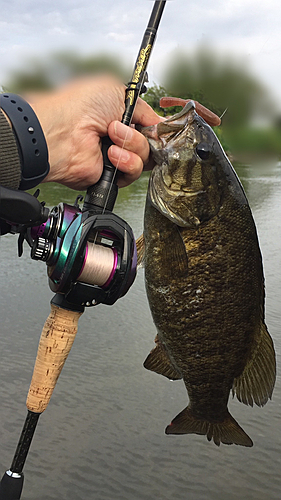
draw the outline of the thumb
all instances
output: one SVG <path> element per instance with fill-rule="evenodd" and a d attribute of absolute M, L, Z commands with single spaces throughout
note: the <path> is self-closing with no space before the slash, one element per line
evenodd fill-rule
<path fill-rule="evenodd" d="M 137 124 L 138 124 L 145 127 L 147 126 L 154 125 L 165 119 L 157 114 L 143 99 L 139 98 L 138 98 L 137 102 L 133 116 L 132 123 Z"/>

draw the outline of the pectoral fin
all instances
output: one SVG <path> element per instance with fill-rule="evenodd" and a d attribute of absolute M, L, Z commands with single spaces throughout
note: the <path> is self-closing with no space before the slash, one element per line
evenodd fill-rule
<path fill-rule="evenodd" d="M 176 370 L 172 364 L 168 354 L 163 344 L 162 344 L 159 339 L 157 335 L 155 340 L 156 346 L 150 353 L 146 359 L 144 363 L 144 367 L 149 370 L 153 371 L 166 377 L 171 380 L 180 380 L 182 377 L 180 373 Z"/>
<path fill-rule="evenodd" d="M 165 270 L 166 276 L 170 276 L 174 279 L 178 277 L 181 281 L 188 273 L 188 255 L 179 228 L 174 224 L 169 227 L 169 230 L 162 233 L 160 232 L 159 238 L 163 240 L 161 260 L 161 265 Z M 138 267 L 142 267 L 144 265 L 145 257 L 145 241 L 143 233 L 136 241 L 137 255 L 137 263 Z"/>
<path fill-rule="evenodd" d="M 180 232 L 179 228 L 175 224 L 171 224 L 169 228 L 169 232 L 167 231 L 160 233 L 160 239 L 162 238 L 162 243 L 161 265 L 165 272 L 166 279 L 178 279 L 182 281 L 188 274 L 188 257 L 185 245 Z"/>
<path fill-rule="evenodd" d="M 138 267 L 142 267 L 144 265 L 145 249 L 145 243 L 144 236 L 143 234 L 136 240 L 137 258 L 137 265 Z"/>
<path fill-rule="evenodd" d="M 267 330 L 266 325 L 262 322 L 261 329 L 261 333 L 256 340 L 254 350 L 241 375 L 234 380 L 232 389 L 233 395 L 236 394 L 238 400 L 245 404 L 253 406 L 254 403 L 259 406 L 264 406 L 272 394 L 275 382 L 276 374 L 276 364 L 274 348 L 272 339 Z"/>

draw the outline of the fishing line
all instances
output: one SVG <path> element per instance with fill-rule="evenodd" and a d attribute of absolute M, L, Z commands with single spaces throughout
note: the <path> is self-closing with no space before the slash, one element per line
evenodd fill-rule
<path fill-rule="evenodd" d="M 223 115 L 224 116 L 228 109 L 228 107 L 227 107 L 219 118 L 222 119 Z"/>
<path fill-rule="evenodd" d="M 111 276 L 113 275 L 116 268 L 117 258 L 117 253 L 113 249 L 92 243 L 89 242 L 87 243 L 85 259 L 82 269 L 78 278 L 78 280 L 86 283 L 101 286 L 106 286 L 111 280 Z"/>
<path fill-rule="evenodd" d="M 121 149 L 117 162 L 117 166 L 114 166 L 114 172 L 110 185 L 105 201 L 104 206 L 102 212 L 103 215 L 105 211 L 105 210 L 112 188 L 117 172 L 120 162 L 122 153 L 125 148 L 125 143 L 127 139 L 129 129 L 126 129 L 126 132 Z"/>

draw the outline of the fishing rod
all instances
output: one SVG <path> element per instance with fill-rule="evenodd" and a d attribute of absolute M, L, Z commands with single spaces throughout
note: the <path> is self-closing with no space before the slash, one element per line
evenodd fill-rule
<path fill-rule="evenodd" d="M 32 196 L 25 192 L 17 193 L 17 210 L 13 210 L 15 192 L 5 188 L 1 189 L 0 217 L 12 224 L 13 232 L 19 232 L 19 257 L 23 251 L 23 241 L 26 240 L 31 247 L 31 258 L 46 262 L 50 289 L 56 293 L 51 302 L 51 312 L 43 327 L 31 382 L 26 402 L 28 412 L 10 469 L 6 471 L 0 483 L 0 500 L 18 500 L 21 496 L 24 478 L 23 470 L 38 421 L 41 414 L 47 407 L 57 381 L 71 348 L 78 329 L 78 320 L 86 307 L 90 307 L 101 303 L 111 305 L 127 293 L 134 280 L 136 273 L 136 247 L 132 230 L 126 222 L 112 212 L 118 192 L 117 179 L 117 170 L 108 159 L 107 152 L 112 143 L 108 136 L 102 139 L 103 172 L 99 181 L 87 189 L 82 210 L 79 205 L 83 198 L 78 196 L 73 206 L 61 203 L 49 212 L 37 199 L 38 191 Z M 147 66 L 166 1 L 155 1 L 134 68 L 132 78 L 127 87 L 125 97 L 125 111 L 121 122 L 130 125 L 138 97 L 143 92 Z M 6 99 L 13 98 L 8 94 Z"/>

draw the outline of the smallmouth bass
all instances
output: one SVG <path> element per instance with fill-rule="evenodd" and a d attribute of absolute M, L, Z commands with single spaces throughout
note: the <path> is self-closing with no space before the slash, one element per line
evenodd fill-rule
<path fill-rule="evenodd" d="M 273 343 L 264 321 L 264 280 L 261 255 L 255 225 L 245 193 L 213 130 L 196 112 L 193 103 L 189 102 L 180 113 L 159 124 L 141 129 L 148 141 L 156 164 L 150 176 L 144 219 L 144 233 L 137 243 L 138 250 L 144 261 L 146 290 L 153 319 L 157 329 L 156 345 L 143 364 L 146 368 L 174 380 L 183 379 L 189 396 L 189 404 L 166 428 L 166 434 L 186 434 L 193 433 L 205 435 L 217 445 L 221 443 L 252 446 L 253 442 L 230 414 L 227 407 L 230 391 L 244 404 L 263 406 L 272 395 L 276 376 L 276 363 Z"/>

